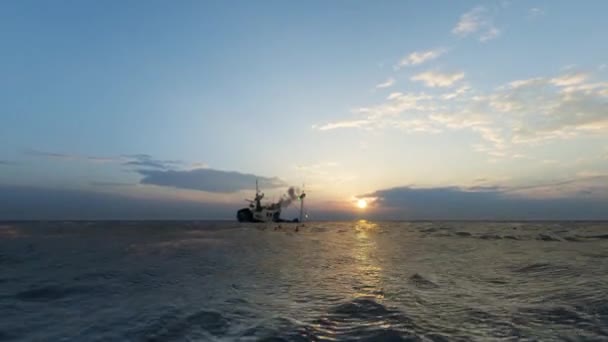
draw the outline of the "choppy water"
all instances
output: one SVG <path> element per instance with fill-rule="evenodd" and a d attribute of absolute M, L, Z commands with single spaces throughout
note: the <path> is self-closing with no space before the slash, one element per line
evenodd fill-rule
<path fill-rule="evenodd" d="M 608 340 L 608 223 L 553 223 L 363 222 L 308 223 L 296 233 L 293 225 L 286 224 L 276 232 L 276 226 L 200 222 L 92 222 L 0 223 L 0 340 L 61 341 L 129 340 L 138 341 L 234 340 L 386 340 L 391 341 Z"/>

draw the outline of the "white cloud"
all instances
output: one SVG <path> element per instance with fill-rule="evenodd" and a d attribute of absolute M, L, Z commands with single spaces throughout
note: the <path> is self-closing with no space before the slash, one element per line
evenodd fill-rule
<path fill-rule="evenodd" d="M 388 116 L 397 116 L 407 111 L 410 112 L 423 112 L 430 111 L 436 108 L 428 102 L 433 98 L 431 96 L 424 93 L 404 93 L 396 92 L 390 94 L 387 98 L 387 102 L 375 106 L 359 108 L 356 112 L 367 115 L 367 119 L 371 121 L 378 121 L 378 119 Z"/>
<path fill-rule="evenodd" d="M 448 114 L 433 114 L 429 116 L 429 119 L 441 124 L 447 128 L 456 130 L 463 129 L 468 129 L 479 134 L 480 138 L 485 141 L 486 145 L 478 144 L 473 145 L 474 151 L 485 153 L 493 157 L 501 158 L 510 156 L 507 150 L 506 142 L 503 137 L 501 129 L 493 127 L 494 123 L 487 115 L 480 113 L 472 113 L 466 110 Z M 515 155 L 510 157 L 516 157 Z"/>
<path fill-rule="evenodd" d="M 463 95 L 471 90 L 471 87 L 466 85 L 460 87 L 456 90 L 454 92 L 448 93 L 442 95 L 441 98 L 445 100 L 450 100 L 454 99 Z"/>
<path fill-rule="evenodd" d="M 459 21 L 456 26 L 452 29 L 452 33 L 457 35 L 464 36 L 477 31 L 480 27 L 482 22 L 482 15 L 485 10 L 483 7 L 477 7 L 466 13 L 461 16 Z"/>
<path fill-rule="evenodd" d="M 378 88 L 387 88 L 392 86 L 395 84 L 395 80 L 394 78 L 390 78 L 386 80 L 386 81 L 376 85 L 375 87 Z"/>
<path fill-rule="evenodd" d="M 545 12 L 543 9 L 537 8 L 530 8 L 528 12 L 528 17 L 533 19 L 539 17 L 544 16 Z"/>
<path fill-rule="evenodd" d="M 331 130 L 341 128 L 358 128 L 363 126 L 369 123 L 369 121 L 367 120 L 347 120 L 345 121 L 340 121 L 326 124 L 319 127 L 318 128 L 318 129 L 323 131 L 327 130 Z"/>
<path fill-rule="evenodd" d="M 562 75 L 551 78 L 537 78 L 530 80 L 514 81 L 491 96 L 488 101 L 490 108 L 502 112 L 511 114 L 512 143 L 531 143 L 548 140 L 570 138 L 576 137 L 582 131 L 608 132 L 608 104 L 604 97 L 604 92 L 608 92 L 608 82 L 592 83 L 584 83 L 589 79 L 589 75 L 580 73 Z"/>
<path fill-rule="evenodd" d="M 481 34 L 479 38 L 480 42 L 485 42 L 496 38 L 500 35 L 501 31 L 498 29 L 494 27 L 492 27 L 487 30 L 487 31 L 482 34 Z"/>
<path fill-rule="evenodd" d="M 576 175 L 577 177 L 582 178 L 589 178 L 604 177 L 608 177 L 608 172 L 603 171 L 589 170 L 582 170 L 584 171 L 579 171 Z"/>
<path fill-rule="evenodd" d="M 430 120 L 437 122 L 449 128 L 457 129 L 474 127 L 489 124 L 488 118 L 483 115 L 475 114 L 462 115 L 464 114 L 431 114 L 429 117 Z"/>
<path fill-rule="evenodd" d="M 394 92 L 390 94 L 387 98 L 387 100 L 391 100 L 401 97 L 403 94 L 399 92 Z"/>
<path fill-rule="evenodd" d="M 405 66 L 412 65 L 418 65 L 423 63 L 437 58 L 446 52 L 446 50 L 441 48 L 425 51 L 418 51 L 411 53 L 400 61 L 396 67 L 398 69 Z"/>
<path fill-rule="evenodd" d="M 421 133 L 436 134 L 450 130 L 467 130 L 475 134 L 480 141 L 473 143 L 473 150 L 486 154 L 496 161 L 512 160 L 531 157 L 522 154 L 522 148 L 533 145 L 550 143 L 555 140 L 574 139 L 583 135 L 607 136 L 608 132 L 608 82 L 596 82 L 591 74 L 569 72 L 551 77 L 538 77 L 511 81 L 485 94 L 460 80 L 465 77 L 463 73 L 443 74 L 432 70 L 411 77 L 415 81 L 419 81 L 430 87 L 454 87 L 451 92 L 429 94 L 423 93 L 392 92 L 379 104 L 357 109 L 355 114 L 361 116 L 355 120 L 337 121 L 326 124 L 318 129 L 354 128 L 371 130 L 398 129 L 410 133 Z M 535 155 L 534 159 L 541 161 L 548 160 L 547 156 Z M 599 153 L 602 157 L 606 153 L 602 149 Z"/>
<path fill-rule="evenodd" d="M 554 180 L 543 184 L 515 187 L 507 190 L 508 194 L 524 196 L 531 198 L 561 198 L 572 197 L 576 198 L 587 197 L 605 198 L 608 194 L 608 187 L 606 186 L 608 178 L 607 173 L 583 171 L 571 179 Z"/>
<path fill-rule="evenodd" d="M 588 75 L 584 73 L 576 73 L 572 74 L 568 74 L 553 78 L 549 81 L 554 85 L 561 87 L 577 85 L 582 83 L 588 79 Z"/>
<path fill-rule="evenodd" d="M 413 81 L 419 81 L 424 82 L 426 86 L 431 87 L 447 87 L 451 86 L 458 81 L 464 78 L 464 72 L 450 73 L 442 73 L 434 71 L 428 71 L 416 75 L 409 78 Z"/>
<path fill-rule="evenodd" d="M 199 162 L 195 162 L 190 165 L 190 169 L 208 168 L 209 168 L 209 165 L 205 163 Z"/>
<path fill-rule="evenodd" d="M 397 128 L 401 129 L 407 132 L 413 132 L 434 133 L 438 133 L 442 132 L 441 128 L 434 124 L 428 120 L 422 119 L 411 119 L 409 120 L 397 120 L 391 123 L 391 126 Z"/>
<path fill-rule="evenodd" d="M 478 39 L 482 42 L 486 42 L 499 36 L 500 30 L 494 26 L 491 19 L 487 14 L 487 10 L 483 7 L 477 7 L 461 15 L 460 19 L 456 25 L 452 30 L 452 33 L 460 37 L 465 37 L 478 32 L 480 33 Z"/>
<path fill-rule="evenodd" d="M 406 124 L 399 120 L 393 119 L 407 112 L 411 114 L 422 113 L 439 109 L 430 104 L 432 97 L 424 93 L 404 93 L 396 92 L 390 94 L 385 102 L 375 106 L 358 108 L 354 112 L 365 117 L 360 119 L 331 122 L 320 126 L 313 125 L 313 129 L 323 130 L 323 131 L 341 128 L 363 128 L 368 130 L 389 127 L 404 128 Z M 411 129 L 411 131 L 421 131 L 422 124 L 418 121 L 418 129 Z M 410 128 L 414 126 L 414 121 L 409 121 Z"/>
<path fill-rule="evenodd" d="M 29 149 L 23 152 L 28 156 L 41 157 L 51 159 L 70 161 L 80 161 L 96 163 L 117 163 L 125 161 L 123 157 L 104 157 L 87 155 L 83 155 L 66 153 L 62 153 L 42 151 L 33 149 Z"/>
<path fill-rule="evenodd" d="M 541 78 L 530 78 L 532 79 L 518 80 L 512 81 L 508 83 L 508 87 L 513 88 L 518 88 L 540 83 L 544 82 L 545 81 Z"/>

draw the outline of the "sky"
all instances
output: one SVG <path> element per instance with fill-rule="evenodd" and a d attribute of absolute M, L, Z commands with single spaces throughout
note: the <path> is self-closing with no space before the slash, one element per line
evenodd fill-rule
<path fill-rule="evenodd" d="M 231 219 L 254 193 L 257 178 L 268 200 L 278 200 L 290 185 L 307 190 L 306 208 L 311 219 L 608 219 L 608 59 L 606 1 L 207 1 L 8 1 L 0 3 L 0 219 Z M 297 208 L 288 208 L 283 216 L 296 215 Z M 357 207 L 360 199 L 368 203 L 365 209 Z"/>

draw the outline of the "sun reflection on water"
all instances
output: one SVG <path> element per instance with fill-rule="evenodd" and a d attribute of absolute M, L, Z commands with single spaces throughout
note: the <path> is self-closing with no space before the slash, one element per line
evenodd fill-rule
<path fill-rule="evenodd" d="M 356 284 L 353 284 L 353 288 L 356 292 L 355 297 L 371 297 L 379 299 L 384 298 L 381 279 L 381 275 L 382 269 L 375 255 L 377 246 L 375 238 L 375 234 L 378 229 L 378 224 L 364 220 L 359 220 L 355 226 L 357 241 L 353 249 L 353 257 L 356 261 L 355 270 L 358 275 Z"/>

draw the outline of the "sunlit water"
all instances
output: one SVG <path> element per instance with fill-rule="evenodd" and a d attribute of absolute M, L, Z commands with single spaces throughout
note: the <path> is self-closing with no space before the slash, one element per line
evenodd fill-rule
<path fill-rule="evenodd" d="M 608 223 L 368 222 L 362 222 L 308 223 L 296 233 L 294 224 L 270 225 L 198 222 L 0 223 L 0 340 L 62 341 L 129 340 L 137 341 L 256 340 L 412 340 L 435 341 L 548 340 L 608 340 Z"/>

